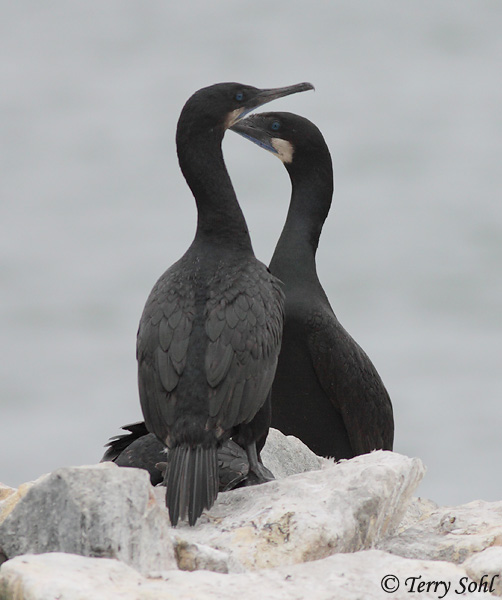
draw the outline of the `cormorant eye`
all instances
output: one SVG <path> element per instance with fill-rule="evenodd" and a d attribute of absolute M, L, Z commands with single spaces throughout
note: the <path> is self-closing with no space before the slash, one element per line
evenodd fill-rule
<path fill-rule="evenodd" d="M 243 92 L 237 92 L 235 96 L 235 99 L 240 102 L 243 100 L 244 96 Z"/>
<path fill-rule="evenodd" d="M 278 121 L 274 121 L 271 126 L 271 129 L 274 131 L 278 131 L 280 128 L 280 123 Z"/>

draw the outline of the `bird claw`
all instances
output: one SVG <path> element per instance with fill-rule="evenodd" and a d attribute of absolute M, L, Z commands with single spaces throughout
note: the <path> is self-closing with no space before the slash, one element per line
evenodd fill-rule
<path fill-rule="evenodd" d="M 256 467 L 251 467 L 249 471 L 248 475 L 245 481 L 245 486 L 249 486 L 256 485 L 269 482 L 275 480 L 274 476 L 269 469 L 267 469 L 262 463 L 257 463 Z"/>

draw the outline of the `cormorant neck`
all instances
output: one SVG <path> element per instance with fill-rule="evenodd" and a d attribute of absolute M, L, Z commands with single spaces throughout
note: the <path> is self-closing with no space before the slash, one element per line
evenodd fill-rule
<path fill-rule="evenodd" d="M 333 181 L 331 161 L 322 168 L 310 169 L 294 169 L 294 163 L 287 166 L 292 185 L 292 193 L 287 218 L 270 264 L 271 272 L 279 278 L 289 279 L 289 273 L 297 280 L 301 279 L 312 284 L 318 283 L 315 258 L 321 232 L 330 208 L 333 191 Z"/>
<path fill-rule="evenodd" d="M 180 168 L 195 198 L 198 214 L 197 228 L 195 242 L 207 242 L 216 247 L 230 247 L 252 253 L 252 246 L 247 225 L 225 165 L 221 146 L 224 132 L 212 129 L 204 133 L 196 135 L 184 135 L 182 130 L 177 133 L 177 148 Z"/>

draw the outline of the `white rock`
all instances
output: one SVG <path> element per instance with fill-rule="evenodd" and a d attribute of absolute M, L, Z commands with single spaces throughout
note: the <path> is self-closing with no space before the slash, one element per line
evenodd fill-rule
<path fill-rule="evenodd" d="M 456 507 L 443 507 L 436 510 L 428 517 L 394 537 L 386 539 L 378 544 L 379 548 L 391 553 L 410 558 L 441 560 L 457 563 L 461 563 L 474 553 L 479 552 L 491 546 L 502 544 L 502 502 L 486 502 L 480 500 Z"/>
<path fill-rule="evenodd" d="M 466 572 L 474 581 L 481 582 L 481 581 L 488 582 L 489 586 L 493 580 L 492 590 L 495 595 L 502 596 L 502 546 L 493 546 L 468 558 L 462 565 Z"/>
<path fill-rule="evenodd" d="M 333 461 L 322 458 L 313 453 L 302 441 L 293 436 L 286 436 L 276 429 L 270 428 L 266 443 L 261 452 L 261 457 L 264 465 L 272 472 L 276 479 L 281 479 L 288 476 L 313 470 L 317 470 L 326 465 L 333 466 Z"/>
<path fill-rule="evenodd" d="M 146 580 L 135 570 L 118 560 L 102 558 L 89 558 L 71 554 L 52 553 L 48 554 L 19 556 L 3 564 L 0 568 L 0 598 L 31 600 L 47 600 L 51 599 L 72 600 L 135 600 L 142 598 L 139 594 Z"/>
<path fill-rule="evenodd" d="M 0 525 L 14 507 L 20 497 L 16 488 L 12 488 L 0 483 Z"/>
<path fill-rule="evenodd" d="M 430 500 L 416 497 L 410 501 L 402 520 L 398 527 L 397 534 L 415 525 L 429 517 L 434 512 L 439 509 L 438 504 Z"/>
<path fill-rule="evenodd" d="M 4 501 L 5 499 L 16 492 L 16 488 L 13 488 L 2 483 L 0 483 L 0 502 Z"/>
<path fill-rule="evenodd" d="M 63 600 L 220 600 L 255 600 L 260 597 L 269 600 L 409 600 L 414 597 L 424 600 L 444 598 L 445 588 L 440 582 L 450 585 L 447 597 L 488 598 L 492 596 L 475 592 L 461 592 L 470 583 L 463 568 L 439 561 L 420 561 L 400 558 L 380 551 L 370 550 L 351 554 L 339 554 L 306 564 L 248 573 L 227 575 L 205 571 L 190 572 L 182 571 L 165 571 L 158 579 L 146 579 L 125 565 L 113 560 L 89 558 L 55 553 L 35 556 L 21 556 L 7 562 L 0 569 L 0 597 L 28 600 L 47 600 L 54 597 Z M 389 591 L 396 582 L 400 584 L 393 593 L 383 592 L 382 585 L 388 586 Z"/>
<path fill-rule="evenodd" d="M 175 552 L 178 568 L 186 571 L 207 570 L 220 573 L 228 573 L 231 569 L 229 565 L 230 558 L 228 554 L 205 545 L 194 543 L 190 543 L 185 540 L 175 538 L 174 542 L 175 546 Z"/>
<path fill-rule="evenodd" d="M 176 536 L 188 542 L 207 545 L 226 553 L 239 565 L 247 569 L 267 568 L 315 560 L 339 552 L 351 552 L 371 547 L 380 539 L 395 532 L 409 501 L 425 470 L 420 460 L 385 451 L 378 451 L 341 462 L 327 469 L 304 473 L 258 486 L 221 493 L 212 509 L 203 515 L 192 529 L 184 523 L 176 527 Z M 165 490 L 160 489 L 155 491 L 160 505 L 164 505 Z"/>
<path fill-rule="evenodd" d="M 103 463 L 99 465 L 58 469 L 29 488 L 0 526 L 0 548 L 8 558 L 28 553 L 65 552 L 89 556 L 117 558 L 145 573 L 154 570 L 175 568 L 176 564 L 168 519 L 166 511 L 159 508 L 155 501 L 147 472 L 136 469 L 119 468 L 112 463 Z"/>
<path fill-rule="evenodd" d="M 0 524 L 3 522 L 14 508 L 17 503 L 23 498 L 31 487 L 44 479 L 48 475 L 44 474 L 35 481 L 24 483 L 17 488 L 11 488 L 0 483 Z"/>

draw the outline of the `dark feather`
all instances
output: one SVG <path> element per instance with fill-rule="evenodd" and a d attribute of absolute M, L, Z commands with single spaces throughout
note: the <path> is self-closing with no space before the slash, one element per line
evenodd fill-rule
<path fill-rule="evenodd" d="M 213 317 L 206 320 L 206 332 L 210 341 L 214 342 L 218 339 L 226 325 L 225 319 L 220 319 L 216 311 L 213 312 Z"/>
<path fill-rule="evenodd" d="M 322 388 L 335 407 L 341 414 L 355 455 L 363 454 L 375 449 L 392 450 L 394 433 L 392 404 L 390 398 L 376 369 L 367 355 L 338 322 L 332 313 L 319 313 L 318 318 L 318 325 L 308 338 L 308 344 L 312 357 L 314 368 Z"/>
<path fill-rule="evenodd" d="M 208 383 L 211 387 L 215 387 L 222 382 L 229 370 L 234 356 L 234 352 L 232 346 L 229 344 L 225 345 L 218 340 L 216 342 L 209 344 L 207 353 L 206 354 L 206 371 Z"/>
<path fill-rule="evenodd" d="M 134 441 L 149 434 L 144 422 L 137 422 L 126 425 L 121 428 L 129 433 L 113 436 L 105 446 L 107 449 L 100 462 L 113 461 Z"/>
<path fill-rule="evenodd" d="M 159 343 L 161 348 L 164 352 L 168 351 L 171 344 L 173 338 L 174 330 L 169 323 L 168 318 L 162 318 L 159 324 Z M 153 320 L 152 323 L 154 325 Z"/>
<path fill-rule="evenodd" d="M 188 520 L 190 525 L 194 525 L 204 509 L 208 509 L 213 505 L 218 493 L 218 463 L 216 447 L 205 448 L 199 445 L 194 448 L 184 445 L 173 448 L 169 453 L 166 487 L 166 504 L 168 508 L 171 522 L 173 526 L 177 525 L 179 519 Z"/>
<path fill-rule="evenodd" d="M 173 391 L 176 387 L 179 380 L 179 376 L 173 364 L 170 354 L 165 352 L 159 347 L 156 352 L 157 362 L 157 370 L 160 381 L 167 392 Z"/>

